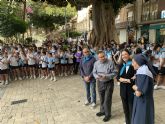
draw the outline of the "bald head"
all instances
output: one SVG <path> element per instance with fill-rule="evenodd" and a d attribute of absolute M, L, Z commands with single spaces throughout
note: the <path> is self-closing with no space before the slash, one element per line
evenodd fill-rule
<path fill-rule="evenodd" d="M 105 62 L 106 60 L 105 53 L 103 51 L 99 51 L 98 54 L 98 58 L 100 62 Z"/>

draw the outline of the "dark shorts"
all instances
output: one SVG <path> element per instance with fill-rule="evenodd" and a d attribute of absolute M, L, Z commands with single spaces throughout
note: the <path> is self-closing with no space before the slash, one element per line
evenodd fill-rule
<path fill-rule="evenodd" d="M 165 67 L 162 67 L 159 72 L 160 75 L 165 75 Z"/>
<path fill-rule="evenodd" d="M 74 63 L 68 63 L 69 67 L 70 66 L 74 65 Z"/>
<path fill-rule="evenodd" d="M 67 66 L 69 64 L 65 63 L 67 64 L 59 64 L 62 66 Z"/>
<path fill-rule="evenodd" d="M 47 70 L 47 67 L 42 67 L 42 70 Z"/>
<path fill-rule="evenodd" d="M 19 69 L 21 67 L 19 66 L 10 66 L 10 67 L 12 70 Z"/>
<path fill-rule="evenodd" d="M 10 69 L 6 69 L 4 70 L 0 70 L 0 74 L 8 74 L 9 70 Z"/>
<path fill-rule="evenodd" d="M 30 68 L 35 67 L 36 67 L 35 63 L 34 65 L 28 65 Z"/>
<path fill-rule="evenodd" d="M 48 68 L 49 71 L 54 71 L 54 67 L 52 68 Z"/>
<path fill-rule="evenodd" d="M 23 67 L 28 67 L 28 64 L 24 64 Z"/>
<path fill-rule="evenodd" d="M 160 74 L 159 73 L 158 67 L 153 66 L 153 68 L 156 74 Z"/>
<path fill-rule="evenodd" d="M 60 65 L 60 63 L 55 63 L 55 65 Z"/>

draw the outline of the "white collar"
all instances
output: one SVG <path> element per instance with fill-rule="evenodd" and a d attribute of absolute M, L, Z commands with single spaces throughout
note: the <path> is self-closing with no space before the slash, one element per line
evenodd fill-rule
<path fill-rule="evenodd" d="M 153 78 L 153 75 L 149 69 L 147 65 L 144 65 L 142 66 L 137 70 L 136 75 L 142 74 L 140 75 L 146 75 L 152 78 Z"/>

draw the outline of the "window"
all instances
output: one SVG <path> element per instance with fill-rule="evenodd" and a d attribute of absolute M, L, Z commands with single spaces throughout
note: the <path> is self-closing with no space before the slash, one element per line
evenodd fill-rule
<path fill-rule="evenodd" d="M 115 20 L 116 25 L 118 23 L 120 23 L 120 15 L 118 15 Z"/>
<path fill-rule="evenodd" d="M 159 19 L 158 18 L 158 0 L 143 0 L 143 6 L 142 17 L 142 21 L 146 21 Z"/>
<path fill-rule="evenodd" d="M 133 21 L 133 11 L 129 11 L 127 14 L 127 20 L 129 21 Z"/>

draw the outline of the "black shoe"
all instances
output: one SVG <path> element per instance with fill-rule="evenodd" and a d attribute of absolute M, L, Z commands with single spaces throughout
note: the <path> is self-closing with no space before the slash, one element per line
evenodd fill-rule
<path fill-rule="evenodd" d="M 105 122 L 109 121 L 111 117 L 112 116 L 105 116 L 103 120 Z"/>
<path fill-rule="evenodd" d="M 105 115 L 105 113 L 99 112 L 96 114 L 96 116 L 101 117 L 101 116 Z"/>

